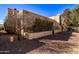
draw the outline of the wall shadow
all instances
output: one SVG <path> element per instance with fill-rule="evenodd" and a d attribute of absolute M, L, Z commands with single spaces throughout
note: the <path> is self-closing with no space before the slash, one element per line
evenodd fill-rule
<path fill-rule="evenodd" d="M 27 39 L 21 36 L 20 35 L 20 39 L 19 41 L 17 35 L 13 34 L 4 33 L 0 33 L 0 54 L 24 54 L 29 52 L 44 45 L 46 44 L 46 43 L 39 41 L 44 39 L 45 40 L 55 40 L 68 41 L 71 35 L 72 36 L 76 36 L 71 34 L 73 33 L 71 32 L 60 32 L 62 33 L 57 33 L 54 35 L 44 37 L 36 39 L 30 40 Z M 13 38 L 12 39 L 12 37 L 13 37 Z"/>
<path fill-rule="evenodd" d="M 68 41 L 71 35 L 72 36 L 76 36 L 71 34 L 73 33 L 71 32 L 59 32 L 61 33 L 57 33 L 53 35 L 47 36 L 40 38 L 39 39 L 39 40 L 44 39 L 55 40 Z"/>
<path fill-rule="evenodd" d="M 1 35 L 1 33 L 0 33 L 0 54 L 24 54 L 24 53 L 27 53 L 37 48 L 41 47 L 42 45 L 46 44 L 42 42 L 39 42 L 39 40 L 29 40 L 23 37 L 20 37 L 20 40 L 17 40 L 17 36 L 16 35 L 12 35 L 12 34 L 3 34 Z M 12 38 L 13 37 L 13 39 Z M 11 37 L 11 38 L 10 37 Z M 11 39 L 11 40 L 10 39 Z M 14 39 L 14 40 L 13 40 Z"/>

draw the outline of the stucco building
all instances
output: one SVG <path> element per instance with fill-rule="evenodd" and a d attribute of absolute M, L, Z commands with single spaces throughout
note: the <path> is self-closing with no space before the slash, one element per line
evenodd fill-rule
<path fill-rule="evenodd" d="M 67 25 L 64 21 L 64 19 L 61 14 L 58 14 L 55 16 L 48 17 L 51 18 L 53 20 L 54 20 L 61 25 L 61 30 L 63 31 L 67 31 Z"/>
<path fill-rule="evenodd" d="M 24 35 L 25 30 L 27 27 L 31 27 L 33 24 L 36 18 L 37 19 L 45 20 L 53 22 L 54 27 L 58 27 L 58 30 L 61 30 L 61 28 L 58 22 L 50 18 L 36 14 L 25 10 L 20 11 L 15 9 L 8 8 L 7 11 L 6 17 L 5 20 L 6 18 L 5 23 L 6 23 L 5 28 L 6 31 L 11 32 L 18 34 Z"/>

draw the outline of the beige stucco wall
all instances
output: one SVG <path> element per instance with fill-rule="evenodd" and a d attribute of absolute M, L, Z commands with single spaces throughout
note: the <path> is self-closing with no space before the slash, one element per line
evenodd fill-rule
<path fill-rule="evenodd" d="M 31 39 L 29 40 L 33 39 L 40 38 L 45 36 L 52 35 L 52 31 L 43 31 L 43 32 L 31 33 L 26 33 L 26 38 Z"/>
<path fill-rule="evenodd" d="M 60 22 L 60 15 L 55 15 L 57 16 L 48 17 L 58 22 L 59 24 Z"/>
<path fill-rule="evenodd" d="M 17 13 L 18 11 L 17 10 L 8 8 L 6 18 L 7 18 L 7 22 L 6 22 L 8 27 L 7 29 L 8 31 L 12 30 L 10 31 L 15 33 L 16 32 L 15 28 L 16 30 L 16 23 L 17 19 L 16 21 L 17 17 Z"/>

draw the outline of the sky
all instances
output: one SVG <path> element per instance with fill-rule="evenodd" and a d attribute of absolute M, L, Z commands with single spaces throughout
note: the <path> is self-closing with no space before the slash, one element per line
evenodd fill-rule
<path fill-rule="evenodd" d="M 25 10 L 30 11 L 37 14 L 48 17 L 55 16 L 58 14 L 64 13 L 63 12 L 63 10 L 67 8 L 70 8 L 71 9 L 75 7 L 77 5 L 75 4 L 0 4 L 0 23 L 3 23 L 6 15 L 7 9 L 8 8 L 13 8 L 11 9 L 16 8 L 18 10 Z"/>

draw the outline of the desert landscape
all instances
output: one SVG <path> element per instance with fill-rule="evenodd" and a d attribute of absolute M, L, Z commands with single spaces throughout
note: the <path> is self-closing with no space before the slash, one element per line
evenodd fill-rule
<path fill-rule="evenodd" d="M 18 9 L 19 5 L 4 5 L 6 6 L 5 8 L 1 7 L 3 8 L 3 12 L 0 12 L 3 14 L 1 19 L 3 20 L 1 21 L 0 22 L 0 54 L 71 54 L 69 53 L 74 54 L 78 54 L 79 52 L 79 5 L 73 5 L 75 4 L 69 5 L 63 5 L 57 4 L 58 5 L 50 4 L 52 5 L 50 6 L 56 6 L 58 8 L 54 10 L 54 8 L 52 7 L 51 13 L 50 10 L 50 9 L 48 10 L 47 7 L 48 9 L 50 5 L 49 4 L 47 5 L 29 5 L 29 8 L 31 6 L 38 6 L 35 8 L 38 8 L 42 10 L 43 11 L 40 7 L 41 6 L 43 8 L 42 6 L 45 6 L 46 7 L 45 11 L 46 9 L 46 12 L 43 14 L 49 14 L 53 14 L 53 16 L 49 17 L 49 15 L 46 16 L 38 14 L 41 12 L 37 13 L 36 13 L 32 11 L 32 12 L 27 10 L 26 6 L 28 6 L 28 5 L 24 4 L 26 5 L 23 5 L 19 8 Z M 12 8 L 8 6 L 17 6 L 13 8 Z M 66 7 L 68 6 L 70 7 L 65 9 L 64 7 Z M 70 5 L 74 7 L 71 9 Z M 60 14 L 55 12 L 59 12 L 60 10 Z M 6 11 L 6 15 L 5 13 L 4 11 Z M 33 7 L 31 8 L 35 9 Z M 21 7 L 22 9 L 22 10 L 20 9 Z M 60 5 L 60 7 L 58 6 Z M 47 13 L 47 12 L 47 11 L 49 12 Z M 62 14 L 61 12 L 62 10 Z M 5 18 L 4 16 L 5 14 Z"/>

